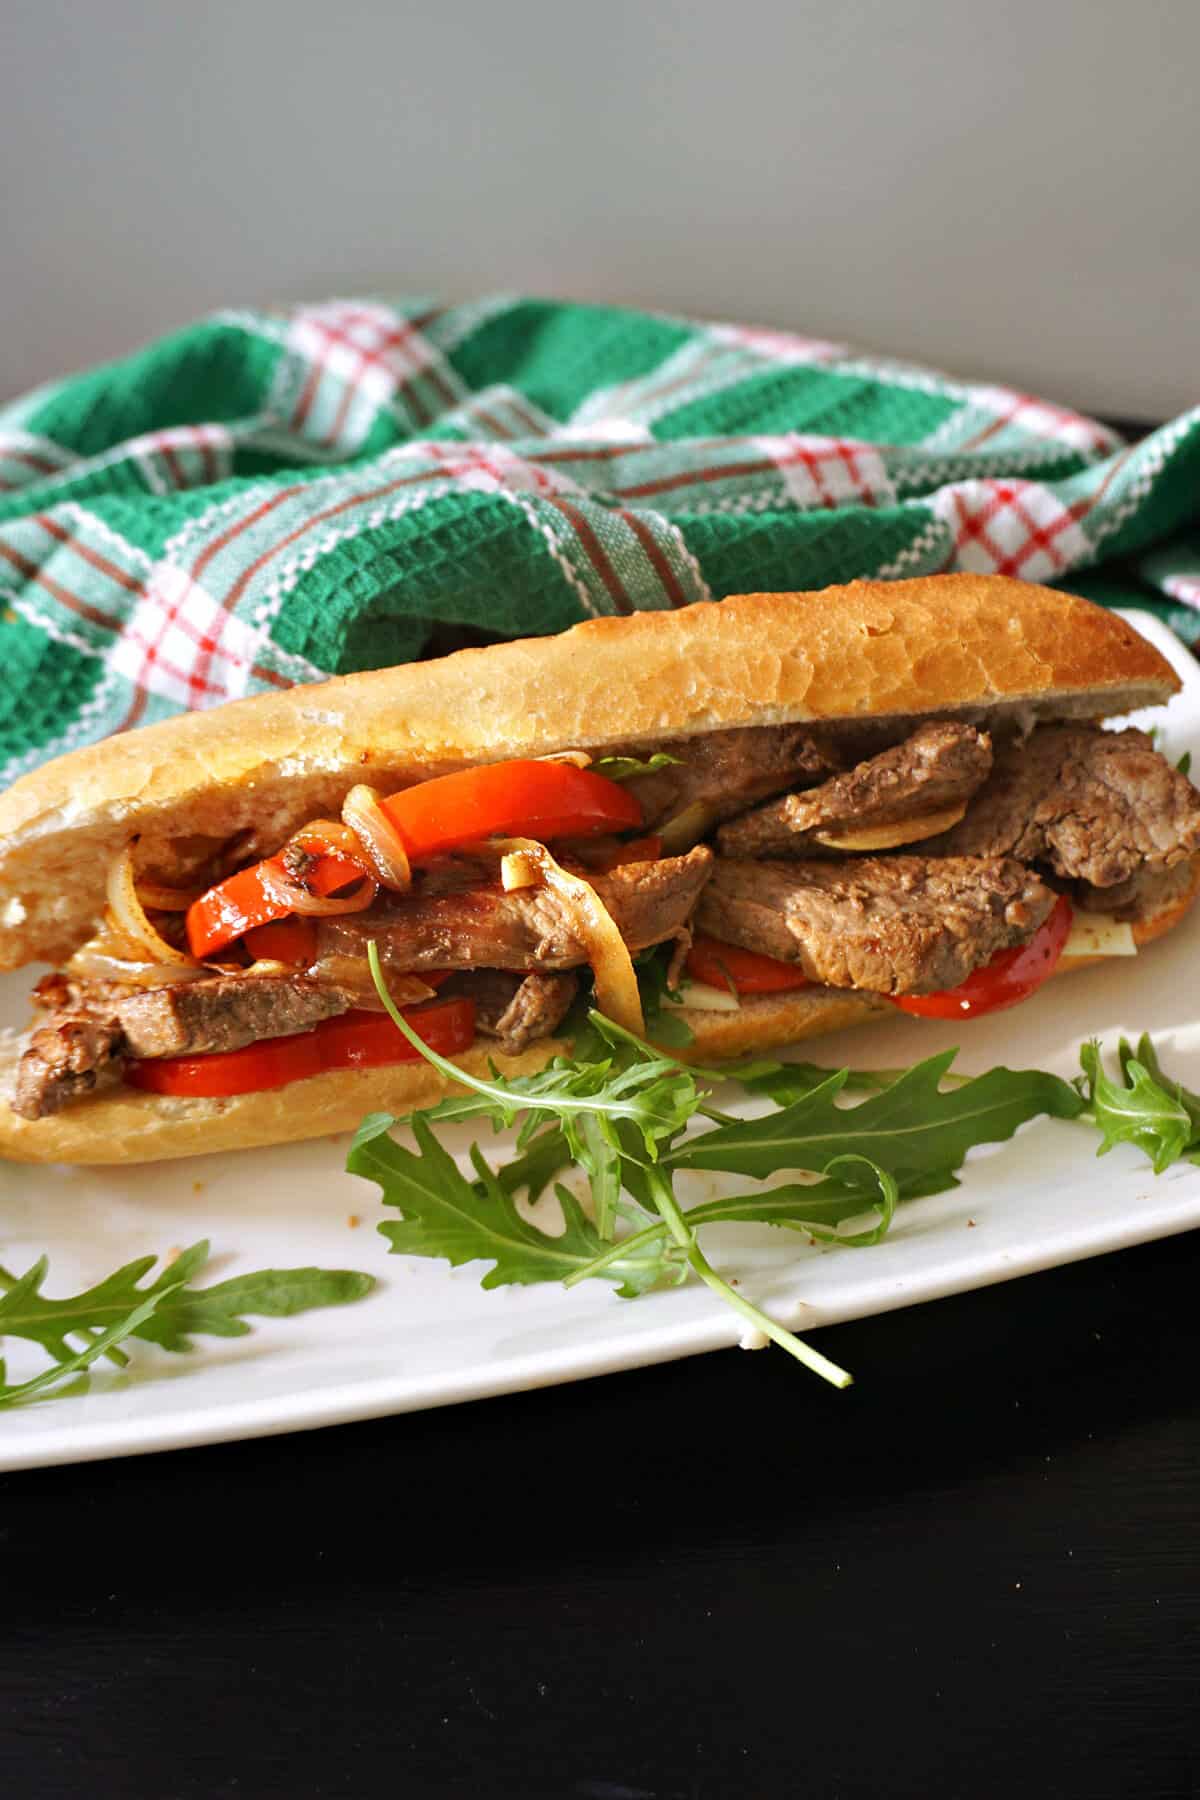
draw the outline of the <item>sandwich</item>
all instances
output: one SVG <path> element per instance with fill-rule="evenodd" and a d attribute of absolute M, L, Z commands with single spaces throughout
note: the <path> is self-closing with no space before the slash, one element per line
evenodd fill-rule
<path fill-rule="evenodd" d="M 0 1154 L 19 1160 L 111 1164 L 278 1143 L 351 1129 L 371 1110 L 402 1113 L 444 1097 L 447 1083 L 389 1018 L 367 962 L 374 943 L 391 999 L 418 1037 L 464 1070 L 527 1074 L 566 1054 L 588 1004 L 638 1033 L 708 1065 L 896 1012 L 968 1019 L 1014 1003 L 1032 1005 L 1049 975 L 1136 950 L 1179 922 L 1200 885 L 1200 794 L 1143 731 L 1103 723 L 1167 700 L 1180 685 L 1168 662 L 1126 622 L 1078 597 L 1002 578 L 963 574 L 731 600 L 586 622 L 568 631 L 275 693 L 171 719 L 68 754 L 21 779 L 0 798 L 0 969 L 42 963 L 29 1031 L 9 1041 L 0 1075 Z"/>

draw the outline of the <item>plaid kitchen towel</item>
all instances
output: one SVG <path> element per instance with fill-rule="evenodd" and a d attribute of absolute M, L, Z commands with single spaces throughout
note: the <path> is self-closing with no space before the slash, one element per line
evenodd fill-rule
<path fill-rule="evenodd" d="M 0 411 L 0 785 L 70 747 L 180 710 L 414 657 L 464 626 L 504 634 L 552 632 L 594 614 L 673 607 L 738 591 L 811 588 L 860 576 L 896 578 L 958 567 L 1068 584 L 1108 603 L 1150 604 L 1189 638 L 1200 631 L 1200 452 L 1200 407 L 1130 448 L 1101 424 L 1023 394 L 962 381 L 789 333 L 539 300 L 498 297 L 459 306 L 353 301 L 218 314 L 118 362 L 47 386 Z"/>

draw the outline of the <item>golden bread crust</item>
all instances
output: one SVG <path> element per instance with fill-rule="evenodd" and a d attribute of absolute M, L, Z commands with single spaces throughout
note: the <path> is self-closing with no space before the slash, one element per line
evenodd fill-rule
<path fill-rule="evenodd" d="M 28 1163 L 118 1164 L 161 1160 L 296 1141 L 355 1130 L 367 1114 L 374 1111 L 406 1112 L 435 1103 L 453 1091 L 438 1071 L 424 1060 L 385 1068 L 328 1072 L 269 1091 L 223 1099 L 181 1100 L 152 1095 L 122 1084 L 110 1087 L 39 1120 L 26 1120 L 0 1100 L 0 1157 Z M 509 1077 L 537 1072 L 556 1054 L 568 1053 L 568 1043 L 548 1039 L 513 1057 L 482 1041 L 454 1060 L 470 1074 L 486 1076 L 490 1061 Z M 0 1082 L 10 1078 L 21 1044 L 15 1039 L 0 1050 Z"/>
<path fill-rule="evenodd" d="M 185 715 L 72 752 L 23 778 L 0 797 L 0 970 L 40 959 L 59 963 L 88 935 L 101 909 L 107 861 L 136 834 L 151 861 L 155 844 L 191 834 L 219 841 L 248 826 L 272 849 L 307 818 L 337 810 L 349 786 L 361 780 L 394 789 L 468 764 L 561 749 L 657 740 L 734 726 L 918 716 L 997 708 L 1036 714 L 1104 716 L 1167 700 L 1180 684 L 1166 660 L 1122 619 L 1078 597 L 1000 577 L 959 574 L 890 583 L 865 581 L 808 594 L 746 595 L 669 612 L 592 620 L 558 635 L 466 651 L 432 662 L 355 675 Z"/>

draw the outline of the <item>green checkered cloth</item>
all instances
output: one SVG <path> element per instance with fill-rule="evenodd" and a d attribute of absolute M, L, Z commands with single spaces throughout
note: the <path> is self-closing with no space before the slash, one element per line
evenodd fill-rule
<path fill-rule="evenodd" d="M 1130 448 L 1105 426 L 1034 398 L 779 331 L 504 296 L 456 306 L 358 301 L 218 314 L 122 360 L 41 389 L 0 411 L 0 784 L 69 748 L 182 709 L 412 658 L 463 628 L 506 634 L 552 633 L 590 615 L 675 607 L 740 591 L 814 588 L 860 576 L 896 578 L 964 567 L 1068 584 L 1107 603 L 1148 604 L 1191 639 L 1200 623 L 1200 408 Z"/>

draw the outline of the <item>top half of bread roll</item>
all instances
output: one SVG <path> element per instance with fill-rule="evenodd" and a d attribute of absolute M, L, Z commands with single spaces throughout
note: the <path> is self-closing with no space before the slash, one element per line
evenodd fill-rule
<path fill-rule="evenodd" d="M 668 742 L 711 730 L 795 723 L 895 727 L 932 715 L 1025 726 L 1042 719 L 1112 716 L 1167 700 L 1180 684 L 1168 662 L 1125 621 L 1079 597 L 1001 577 L 957 574 L 890 583 L 863 581 L 810 593 L 750 594 L 678 610 L 592 620 L 556 636 L 526 639 L 270 694 L 169 720 L 75 751 L 24 777 L 0 797 L 0 969 L 65 957 L 90 933 L 103 907 L 107 863 L 135 836 L 147 863 L 170 841 L 177 867 L 194 838 L 197 865 L 216 843 L 250 827 L 259 846 L 275 847 L 310 817 L 336 812 L 350 786 L 363 780 L 388 791 L 475 763 L 554 752 Z"/>

